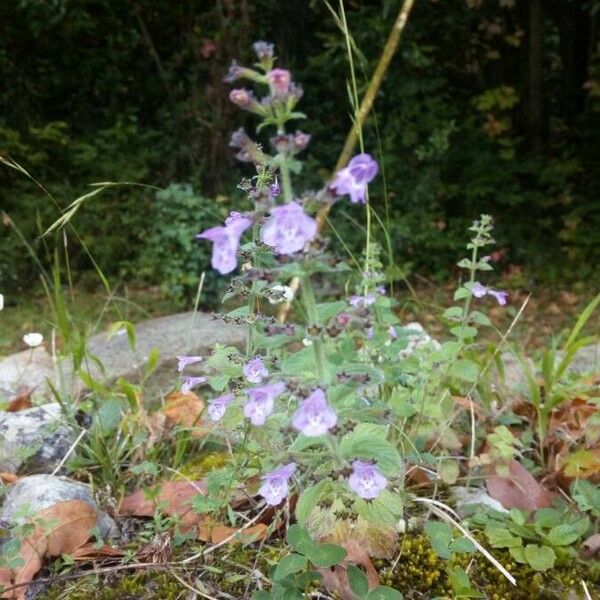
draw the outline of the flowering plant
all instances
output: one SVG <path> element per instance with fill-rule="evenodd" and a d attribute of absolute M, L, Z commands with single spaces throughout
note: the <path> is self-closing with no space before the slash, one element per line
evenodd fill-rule
<path fill-rule="evenodd" d="M 439 454 L 428 467 L 430 473 L 446 458 L 457 442 L 451 428 L 453 391 L 477 381 L 479 365 L 460 354 L 477 333 L 476 326 L 488 324 L 481 312 L 469 310 L 472 299 L 492 293 L 502 305 L 507 298 L 475 281 L 475 271 L 489 269 L 488 261 L 476 257 L 480 248 L 491 242 L 489 217 L 474 225 L 473 255 L 459 264 L 470 272 L 470 280 L 457 291 L 456 299 L 465 299 L 465 307 L 451 307 L 444 316 L 457 340 L 441 344 L 427 339 L 415 324 L 402 326 L 394 310 L 397 302 L 386 293 L 379 246 L 371 241 L 364 255 L 364 265 L 356 272 L 329 251 L 326 240 L 321 237 L 315 213 L 347 196 L 351 203 L 363 204 L 369 212 L 368 184 L 378 175 L 378 163 L 364 151 L 353 158 L 320 190 L 299 194 L 292 183 L 303 167 L 298 156 L 308 145 L 310 136 L 298 130 L 291 134 L 288 124 L 305 116 L 295 109 L 303 93 L 287 70 L 274 67 L 273 46 L 259 41 L 254 47 L 258 60 L 253 69 L 233 64 L 226 79 L 231 82 L 247 81 L 268 92 L 260 100 L 253 91 L 239 86 L 230 93 L 232 103 L 262 118 L 257 133 L 272 126 L 271 154 L 241 128 L 233 134 L 230 145 L 238 151 L 238 160 L 253 164 L 257 175 L 240 183 L 249 200 L 245 211 L 232 213 L 223 226 L 208 228 L 197 237 L 213 243 L 212 266 L 223 275 L 236 271 L 225 298 L 238 296 L 246 300 L 244 306 L 217 318 L 249 326 L 246 351 L 218 347 L 204 362 L 207 378 L 184 378 L 184 387 L 206 383 L 215 395 L 206 408 L 216 434 L 236 443 L 233 464 L 207 475 L 208 490 L 223 496 L 242 485 L 267 506 L 294 507 L 295 518 L 317 537 L 334 537 L 350 530 L 366 539 L 366 550 L 372 554 L 383 552 L 372 534 L 377 529 L 387 539 L 402 527 L 406 465 L 423 463 L 422 453 L 435 449 Z M 322 276 L 346 278 L 346 288 L 353 292 L 345 299 L 318 303 L 312 287 L 313 278 Z M 286 324 L 266 313 L 270 305 L 291 301 L 295 319 Z M 299 291 L 287 285 L 292 277 L 300 281 Z M 199 357 L 179 358 L 182 368 Z M 293 496 L 298 496 L 294 504 L 285 503 Z"/>

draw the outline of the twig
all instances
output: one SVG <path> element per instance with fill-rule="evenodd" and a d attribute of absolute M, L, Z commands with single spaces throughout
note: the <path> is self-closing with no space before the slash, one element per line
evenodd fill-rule
<path fill-rule="evenodd" d="M 257 521 L 264 514 L 268 507 L 266 505 L 254 518 L 249 521 L 242 527 L 235 531 L 220 542 L 202 550 L 196 554 L 183 560 L 180 564 L 188 564 L 206 555 L 211 553 L 220 547 L 226 544 L 239 534 Z"/>
<path fill-rule="evenodd" d="M 454 526 L 488 559 L 512 584 L 516 586 L 516 580 L 498 560 L 475 539 L 470 532 L 463 527 L 458 521 L 458 515 L 449 507 L 441 502 L 425 498 L 414 497 L 413 500 L 427 505 L 431 511 L 437 515 L 438 517 Z M 452 513 L 456 518 L 447 513 Z"/>
<path fill-rule="evenodd" d="M 55 468 L 50 475 L 56 475 L 64 465 L 79 443 L 88 431 L 87 429 L 83 429 L 77 438 L 73 443 L 60 462 Z"/>
<path fill-rule="evenodd" d="M 414 4 L 414 0 L 404 0 L 387 40 L 377 65 L 361 103 L 356 120 L 349 131 L 343 148 L 340 154 L 334 170 L 335 173 L 347 163 L 356 145 L 358 134 L 365 122 L 373 106 L 376 97 L 392 59 L 399 45 L 400 39 Z M 331 205 L 325 205 L 317 212 L 317 222 L 319 232 L 324 228 Z M 285 322 L 291 308 L 291 302 L 281 304 L 277 314 L 279 322 Z M 300 282 L 299 277 L 293 277 L 289 285 L 295 295 L 298 290 Z"/>

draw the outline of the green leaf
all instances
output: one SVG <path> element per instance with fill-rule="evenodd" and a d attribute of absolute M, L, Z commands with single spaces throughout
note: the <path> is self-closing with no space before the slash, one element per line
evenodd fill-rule
<path fill-rule="evenodd" d="M 449 330 L 455 337 L 461 337 L 461 335 L 464 339 L 475 338 L 478 332 L 476 328 L 469 326 L 465 326 L 459 325 Z"/>
<path fill-rule="evenodd" d="M 279 560 L 279 561 L 273 574 L 273 581 L 279 581 L 292 574 L 305 569 L 308 564 L 308 560 L 305 556 L 298 554 L 291 554 Z"/>
<path fill-rule="evenodd" d="M 403 512 L 403 503 L 401 498 L 397 495 L 384 489 L 377 498 L 369 501 L 360 498 L 356 498 L 353 507 L 357 514 L 370 523 L 391 526 L 395 525 Z"/>
<path fill-rule="evenodd" d="M 343 301 L 338 301 L 334 302 L 322 303 L 317 305 L 317 314 L 318 322 L 322 324 L 326 324 L 332 318 L 338 314 L 348 306 L 347 302 Z"/>
<path fill-rule="evenodd" d="M 450 544 L 450 548 L 451 552 L 456 553 L 473 553 L 476 549 L 473 543 L 468 538 L 463 536 L 464 537 L 454 538 Z"/>
<path fill-rule="evenodd" d="M 306 347 L 282 361 L 281 366 L 282 372 L 287 375 L 300 376 L 312 376 L 315 371 L 315 357 L 313 347 Z"/>
<path fill-rule="evenodd" d="M 463 314 L 463 308 L 458 306 L 452 306 L 447 309 L 443 312 L 443 317 L 448 320 L 458 320 L 462 318 Z"/>
<path fill-rule="evenodd" d="M 398 591 L 394 589 L 387 586 L 377 586 L 367 594 L 366 600 L 403 600 L 403 595 Z"/>
<path fill-rule="evenodd" d="M 298 498 L 295 510 L 295 515 L 299 523 L 302 524 L 308 520 L 312 511 L 317 504 L 320 498 L 326 490 L 331 485 L 329 480 L 323 480 L 318 483 L 305 489 Z"/>
<path fill-rule="evenodd" d="M 510 555 L 519 563 L 522 564 L 526 564 L 527 560 L 525 556 L 525 548 L 521 546 L 510 547 L 509 550 Z"/>
<path fill-rule="evenodd" d="M 120 330 L 124 328 L 126 331 L 130 348 L 135 351 L 136 347 L 136 335 L 135 328 L 134 324 L 129 321 L 124 320 L 115 322 L 110 328 L 107 336 L 107 340 L 109 340 Z"/>
<path fill-rule="evenodd" d="M 556 555 L 553 549 L 549 547 L 536 544 L 528 544 L 525 548 L 525 553 L 524 555 L 529 565 L 536 571 L 545 571 L 553 567 L 556 559 Z"/>
<path fill-rule="evenodd" d="M 571 486 L 571 496 L 578 506 L 581 511 L 590 511 L 595 517 L 600 517 L 600 486 L 595 485 L 585 480 L 575 480 Z"/>
<path fill-rule="evenodd" d="M 438 474 L 442 481 L 447 484 L 451 485 L 455 483 L 458 479 L 460 473 L 459 470 L 459 466 L 457 461 L 452 459 L 443 459 L 438 468 Z"/>
<path fill-rule="evenodd" d="M 472 294 L 471 293 L 468 289 L 464 287 L 460 287 L 455 291 L 453 299 L 456 301 L 457 300 L 464 299 L 470 296 Z"/>
<path fill-rule="evenodd" d="M 226 389 L 228 385 L 231 378 L 227 375 L 220 375 L 218 376 L 211 376 L 207 377 L 207 382 L 212 389 L 217 392 L 220 392 Z"/>
<path fill-rule="evenodd" d="M 474 383 L 478 380 L 480 368 L 474 361 L 467 359 L 462 359 L 455 362 L 450 369 L 450 374 L 455 377 L 459 378 L 470 383 Z"/>
<path fill-rule="evenodd" d="M 396 475 L 401 467 L 401 457 L 397 450 L 387 439 L 387 427 L 368 423 L 361 423 L 356 426 L 354 430 L 345 435 L 340 442 L 340 451 L 343 457 L 347 459 L 357 458 L 374 460 L 378 465 L 383 474 L 390 475 Z"/>
<path fill-rule="evenodd" d="M 254 591 L 252 596 L 252 600 L 272 600 L 272 596 L 266 592 L 261 590 L 256 590 L 258 591 Z"/>
<path fill-rule="evenodd" d="M 362 598 L 368 594 L 369 588 L 369 584 L 368 579 L 361 569 L 354 565 L 349 565 L 347 569 L 347 574 L 350 587 L 352 591 L 360 598 Z"/>
<path fill-rule="evenodd" d="M 289 527 L 286 538 L 290 547 L 297 552 L 303 555 L 308 556 L 318 545 L 313 539 L 308 531 L 300 525 L 294 524 Z"/>
<path fill-rule="evenodd" d="M 520 537 L 513 536 L 507 528 L 498 526 L 489 525 L 485 528 L 484 532 L 490 544 L 494 548 L 509 548 L 523 545 Z"/>
<path fill-rule="evenodd" d="M 469 321 L 483 326 L 489 326 L 492 324 L 490 320 L 486 315 L 479 311 L 472 311 L 469 315 Z"/>
<path fill-rule="evenodd" d="M 451 558 L 452 554 L 450 549 L 450 545 L 453 539 L 452 533 L 452 529 L 448 524 L 437 521 L 428 521 L 425 525 L 424 530 L 430 541 L 433 550 L 440 558 L 447 559 Z"/>
<path fill-rule="evenodd" d="M 575 523 L 566 523 L 555 526 L 547 534 L 546 539 L 552 546 L 565 546 L 573 544 L 579 538 L 586 533 L 590 525 L 590 520 L 586 517 L 576 521 Z"/>
<path fill-rule="evenodd" d="M 347 556 L 347 551 L 342 547 L 332 544 L 325 544 L 319 545 L 315 544 L 306 555 L 309 560 L 314 564 L 323 568 L 328 568 L 338 564 Z"/>
<path fill-rule="evenodd" d="M 158 365 L 160 354 L 159 350 L 156 348 L 152 348 L 150 352 L 149 356 L 144 372 L 144 377 L 147 378 L 155 371 Z"/>

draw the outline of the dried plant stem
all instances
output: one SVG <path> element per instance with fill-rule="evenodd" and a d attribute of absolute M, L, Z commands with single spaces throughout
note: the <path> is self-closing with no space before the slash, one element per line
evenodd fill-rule
<path fill-rule="evenodd" d="M 414 4 L 415 0 L 404 0 L 387 40 L 376 68 L 357 112 L 357 117 L 348 134 L 343 148 L 335 167 L 334 172 L 345 166 L 352 154 L 356 145 L 359 134 L 373 106 L 376 97 L 392 59 L 396 52 L 403 32 Z M 325 205 L 317 212 L 317 223 L 320 232 L 326 223 L 327 217 L 331 206 Z M 281 304 L 278 313 L 279 322 L 285 322 L 291 307 L 290 301 Z M 299 278 L 295 277 L 290 281 L 289 286 L 295 294 L 299 288 L 300 282 Z"/>

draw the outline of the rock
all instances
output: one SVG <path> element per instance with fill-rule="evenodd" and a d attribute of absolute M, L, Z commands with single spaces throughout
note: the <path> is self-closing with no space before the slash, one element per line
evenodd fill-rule
<path fill-rule="evenodd" d="M 0 471 L 15 473 L 25 464 L 30 472 L 41 472 L 53 470 L 66 454 L 74 440 L 73 431 L 65 424 L 59 403 L 50 403 L 13 413 L 0 412 Z"/>
<path fill-rule="evenodd" d="M 584 346 L 576 353 L 574 358 L 569 367 L 569 370 L 576 373 L 599 372 L 600 370 L 600 343 Z"/>
<path fill-rule="evenodd" d="M 48 397 L 49 389 L 47 385 L 47 380 L 55 381 L 55 366 L 52 359 L 43 346 L 34 348 L 14 354 L 0 361 L 0 402 L 5 402 L 20 393 L 33 390 L 33 396 Z"/>
<path fill-rule="evenodd" d="M 7 522 L 12 526 L 23 524 L 27 519 L 45 509 L 59 502 L 74 500 L 82 500 L 91 505 L 98 513 L 96 526 L 102 539 L 107 540 L 116 538 L 119 534 L 117 526 L 111 517 L 99 509 L 89 486 L 64 477 L 40 474 L 23 477 L 9 487 L 0 511 L 0 522 Z"/>
<path fill-rule="evenodd" d="M 412 322 L 402 326 L 402 329 L 405 336 L 409 338 L 407 347 L 399 353 L 401 358 L 405 358 L 413 353 L 417 349 L 426 346 L 430 346 L 434 349 L 439 349 L 440 343 L 428 334 L 420 323 L 416 322 Z"/>
<path fill-rule="evenodd" d="M 246 339 L 246 331 L 243 327 L 222 322 L 213 318 L 210 314 L 187 312 L 144 321 L 136 325 L 136 348 L 133 352 L 129 345 L 126 333 L 123 329 L 109 339 L 105 333 L 91 337 L 88 346 L 90 353 L 98 358 L 106 370 L 105 379 L 112 380 L 121 377 L 132 377 L 147 361 L 153 349 L 159 350 L 159 362 L 174 361 L 177 355 L 186 354 L 207 354 L 217 342 L 227 346 L 242 346 Z M 90 365 L 92 376 L 101 376 L 99 369 L 94 365 Z"/>
<path fill-rule="evenodd" d="M 503 507 L 501 503 L 490 496 L 485 490 L 478 488 L 471 488 L 456 486 L 450 490 L 456 502 L 456 512 L 463 517 L 477 512 L 477 508 L 483 506 L 490 508 L 503 513 L 508 513 L 509 511 Z"/>

